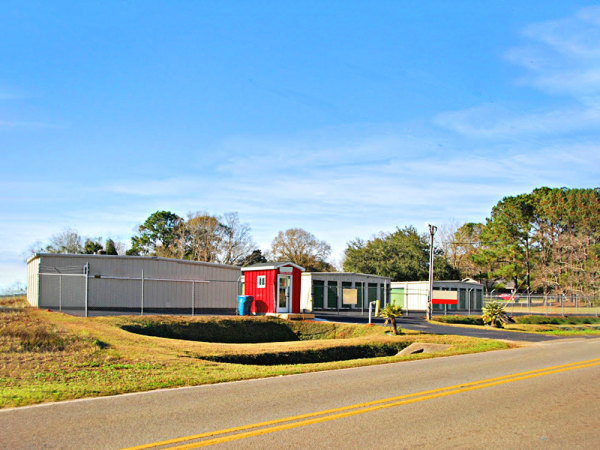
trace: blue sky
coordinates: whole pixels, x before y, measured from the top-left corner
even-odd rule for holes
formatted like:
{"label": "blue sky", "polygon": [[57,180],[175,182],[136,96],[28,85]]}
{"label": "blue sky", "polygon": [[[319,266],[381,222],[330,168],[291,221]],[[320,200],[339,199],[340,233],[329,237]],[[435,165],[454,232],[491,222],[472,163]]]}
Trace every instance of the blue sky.
{"label": "blue sky", "polygon": [[593,2],[565,1],[490,2],[462,1],[303,1],[299,2],[225,1],[220,2],[106,1],[70,2],[5,1],[0,4],[0,287],[26,278],[22,254],[28,245],[70,226],[84,235],[129,240],[137,225],[156,210],[169,210],[181,215],[200,210],[218,214],[235,211],[252,227],[255,240],[265,251],[278,231],[300,226],[330,243],[338,259],[349,240],[412,224],[424,232],[424,223],[483,221],[497,200],[542,186],[600,187],[600,9]]}

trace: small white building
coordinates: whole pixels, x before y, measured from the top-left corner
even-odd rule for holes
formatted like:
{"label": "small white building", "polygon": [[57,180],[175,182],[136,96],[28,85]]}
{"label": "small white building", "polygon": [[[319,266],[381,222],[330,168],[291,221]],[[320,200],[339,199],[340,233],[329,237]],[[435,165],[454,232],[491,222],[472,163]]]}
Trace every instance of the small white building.
{"label": "small white building", "polygon": [[357,273],[335,272],[307,272],[302,274],[301,283],[301,291],[300,310],[304,312],[311,312],[315,310],[368,310],[368,303],[372,301],[379,301],[381,308],[389,302],[390,278],[380,276]]}
{"label": "small white building", "polygon": [[[434,281],[433,285],[433,289],[443,291],[456,291],[458,302],[456,305],[433,304],[433,311],[445,311],[454,313],[459,311],[464,312],[473,312],[477,313],[481,311],[483,304],[483,285],[476,281],[469,278],[462,280]],[[411,281],[409,282],[391,282],[391,302],[402,307],[403,310],[408,311],[423,312],[427,311],[427,307],[429,292],[429,281]]]}
{"label": "small white building", "polygon": [[210,263],[154,257],[66,254],[36,254],[27,261],[27,300],[31,306],[62,311],[72,314],[85,315],[128,314],[188,314],[233,313],[237,306],[238,285],[241,273],[240,267]]}

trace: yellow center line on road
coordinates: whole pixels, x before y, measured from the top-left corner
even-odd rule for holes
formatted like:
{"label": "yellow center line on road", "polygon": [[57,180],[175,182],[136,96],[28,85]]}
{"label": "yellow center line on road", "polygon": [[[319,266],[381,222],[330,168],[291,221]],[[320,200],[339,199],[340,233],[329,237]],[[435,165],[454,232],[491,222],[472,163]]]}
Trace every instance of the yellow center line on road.
{"label": "yellow center line on road", "polygon": [[[174,447],[168,447],[172,450],[182,450],[193,449],[232,441],[274,432],[352,416],[378,410],[417,402],[508,383],[541,376],[600,365],[600,358],[514,374],[415,393],[327,410],[242,426],[209,432],[127,448],[126,450],[141,450],[172,445],[226,434],[230,435]],[[255,429],[262,428],[257,430],[240,433],[242,431]]]}

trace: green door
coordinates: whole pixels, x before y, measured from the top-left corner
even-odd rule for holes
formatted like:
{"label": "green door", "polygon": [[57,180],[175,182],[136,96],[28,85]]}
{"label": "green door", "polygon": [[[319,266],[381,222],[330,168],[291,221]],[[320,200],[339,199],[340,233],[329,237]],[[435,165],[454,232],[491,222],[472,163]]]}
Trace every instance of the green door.
{"label": "green door", "polygon": [[329,281],[327,290],[328,294],[327,306],[330,308],[337,309],[338,305],[338,301],[337,282],[331,281]]}
{"label": "green door", "polygon": [[324,281],[314,280],[313,283],[313,308],[320,309],[324,308],[325,286]]}
{"label": "green door", "polygon": [[405,303],[404,296],[404,288],[395,288],[391,289],[391,303],[396,306],[403,308]]}
{"label": "green door", "polygon": [[367,299],[368,297],[368,302],[376,301],[377,299],[377,284],[375,283],[368,283],[368,292]]}

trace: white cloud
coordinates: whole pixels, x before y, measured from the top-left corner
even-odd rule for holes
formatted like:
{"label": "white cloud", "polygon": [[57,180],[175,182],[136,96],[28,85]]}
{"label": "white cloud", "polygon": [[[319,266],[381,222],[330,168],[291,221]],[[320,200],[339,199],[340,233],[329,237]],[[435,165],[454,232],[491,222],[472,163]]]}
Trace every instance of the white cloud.
{"label": "white cloud", "polygon": [[527,138],[548,137],[576,131],[598,131],[600,126],[600,109],[593,107],[579,107],[563,108],[538,112],[520,113],[502,106],[487,104],[463,110],[441,113],[434,118],[434,123],[443,128],[466,136],[475,139],[509,140]]}
{"label": "white cloud", "polygon": [[542,143],[544,138],[555,139],[562,134],[573,133],[597,133],[600,129],[600,6],[582,10],[572,17],[529,25],[523,32],[527,42],[506,52],[505,56],[509,61],[527,68],[528,72],[516,82],[520,85],[533,87],[554,97],[556,107],[526,111],[519,107],[501,103],[485,104],[462,110],[445,112],[435,116],[434,123],[438,126],[472,139],[509,140],[523,142],[527,139],[535,139],[532,143]]}
{"label": "white cloud", "polygon": [[597,96],[600,89],[600,19],[600,7],[585,8],[572,17],[559,20],[533,24],[526,28],[522,34],[531,41],[525,45],[511,49],[505,54],[510,61],[530,69],[533,73],[523,78],[520,82],[534,86],[552,94],[568,94],[576,97]]}

